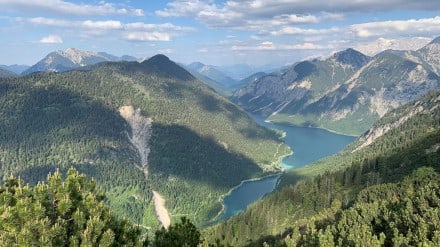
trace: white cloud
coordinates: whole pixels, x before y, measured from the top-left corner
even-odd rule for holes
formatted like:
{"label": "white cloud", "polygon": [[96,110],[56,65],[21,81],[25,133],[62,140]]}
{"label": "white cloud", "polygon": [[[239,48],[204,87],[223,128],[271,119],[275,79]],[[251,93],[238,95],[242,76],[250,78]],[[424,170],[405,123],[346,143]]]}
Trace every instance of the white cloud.
{"label": "white cloud", "polygon": [[330,33],[334,33],[339,31],[339,28],[319,29],[304,29],[296,27],[284,27],[277,31],[273,31],[269,34],[276,36],[287,35],[321,35]]}
{"label": "white cloud", "polygon": [[102,21],[94,21],[90,20],[80,21],[73,21],[67,20],[38,17],[36,18],[23,19],[26,21],[38,25],[62,28],[76,29],[81,34],[86,37],[91,35],[98,36],[108,34],[112,32],[117,36],[130,41],[169,41],[173,38],[190,32],[194,32],[196,30],[190,27],[178,26],[170,23],[158,24],[152,24],[140,22],[127,23],[123,23],[119,21],[112,20]]}
{"label": "white cloud", "polygon": [[171,2],[166,5],[169,7],[163,10],[159,10],[155,12],[157,16],[164,17],[173,17],[190,16],[194,16],[198,13],[204,11],[213,11],[217,9],[216,5],[215,4],[200,0],[179,0],[177,1]]}
{"label": "white cloud", "polygon": [[63,41],[61,37],[57,35],[49,35],[47,36],[42,38],[39,42],[43,44],[59,44],[63,43]]}
{"label": "white cloud", "polygon": [[[408,37],[428,37],[440,33],[440,16],[431,18],[415,19],[374,22],[370,22],[345,26],[335,27],[324,29],[302,28],[289,26],[283,27],[278,30],[271,31],[269,35],[278,36],[294,36],[308,42],[318,41],[333,45],[336,49],[340,48],[355,47],[362,43],[363,44],[371,43],[381,37],[386,37],[393,40],[391,45],[387,45],[385,41],[377,45],[381,47],[388,47],[391,49],[407,49],[408,45]],[[344,42],[340,42],[342,37],[344,37]],[[370,44],[370,49],[372,49]]]}
{"label": "white cloud", "polygon": [[234,51],[271,51],[292,50],[315,50],[328,49],[331,47],[327,46],[324,46],[315,44],[308,42],[300,44],[281,44],[277,45],[270,41],[264,41],[259,44],[254,46],[250,45],[241,45],[243,46],[237,45],[233,46],[232,49]]}
{"label": "white cloud", "polygon": [[366,38],[383,36],[406,35],[413,35],[431,33],[440,33],[440,16],[436,16],[438,17],[431,18],[403,20],[388,21],[376,22],[372,22],[352,25],[349,27],[354,34],[361,38]]}
{"label": "white cloud", "polygon": [[159,17],[193,17],[210,27],[217,27],[232,28],[244,30],[249,29],[268,29],[279,26],[317,23],[325,21],[340,21],[344,19],[344,13],[355,13],[377,11],[406,10],[429,10],[431,11],[440,10],[440,1],[436,0],[421,0],[417,1],[397,0],[393,0],[385,1],[381,0],[359,1],[333,0],[334,1],[322,0],[305,1],[299,0],[228,0],[223,5],[217,4],[211,0],[177,0],[168,3],[166,8],[155,12]]}
{"label": "white cloud", "polygon": [[96,5],[84,4],[80,4],[59,0],[0,0],[0,8],[4,11],[10,11],[29,12],[35,14],[50,14],[65,15],[88,16],[94,16],[98,15],[102,16],[109,15],[121,15],[140,16],[144,16],[144,11],[141,9],[137,9],[122,7],[118,7],[111,3],[101,2]]}
{"label": "white cloud", "polygon": [[171,35],[167,33],[155,32],[128,32],[125,36],[126,39],[130,41],[170,41],[171,39]]}
{"label": "white cloud", "polygon": [[58,27],[70,27],[74,28],[95,29],[108,30],[117,29],[121,29],[124,25],[119,21],[110,20],[106,21],[93,21],[89,20],[83,21],[73,21],[58,19],[54,19],[42,17],[38,17],[36,18],[32,18],[28,19],[28,21],[34,24],[49,26]]}
{"label": "white cloud", "polygon": [[177,26],[173,24],[169,23],[157,24],[151,24],[140,22],[136,22],[134,23],[129,23],[124,25],[125,28],[129,30],[150,30],[152,31],[157,30],[164,31],[169,30],[185,32],[192,32],[196,30],[195,28],[189,27]]}
{"label": "white cloud", "polygon": [[303,0],[230,0],[225,3],[224,7],[234,10],[244,12],[247,10],[250,13],[261,16],[266,15],[275,15],[288,10],[294,10],[298,14],[304,14],[322,12],[336,13],[376,11],[401,10],[440,10],[440,2],[436,0],[421,0],[417,1],[399,0],[390,0],[386,1],[382,0],[355,1],[339,0],[315,0],[311,1]]}
{"label": "white cloud", "polygon": [[306,15],[288,14],[281,14],[283,15],[274,16],[274,21],[273,19],[274,25],[296,24],[307,24],[318,23],[319,19],[315,16],[311,15]]}
{"label": "white cloud", "polygon": [[[258,30],[262,32],[266,32],[273,27],[289,25],[298,25],[319,23],[323,20],[341,20],[344,15],[333,13],[320,12],[313,15],[306,13],[298,13],[295,8],[291,8],[288,1],[276,1],[276,5],[273,1],[262,2],[256,1],[228,1],[222,6],[217,5],[214,1],[190,0],[178,0],[167,4],[167,8],[154,12],[161,17],[178,17],[180,16],[193,17],[210,27],[231,28],[241,30]],[[266,9],[265,7],[269,2],[273,2],[272,7],[277,6],[276,8],[270,8]]]}
{"label": "white cloud", "polygon": [[119,21],[115,21],[111,20],[107,21],[97,21],[85,20],[87,21],[78,22],[78,26],[81,27],[89,29],[100,29],[104,30],[121,29],[123,26],[121,22]]}

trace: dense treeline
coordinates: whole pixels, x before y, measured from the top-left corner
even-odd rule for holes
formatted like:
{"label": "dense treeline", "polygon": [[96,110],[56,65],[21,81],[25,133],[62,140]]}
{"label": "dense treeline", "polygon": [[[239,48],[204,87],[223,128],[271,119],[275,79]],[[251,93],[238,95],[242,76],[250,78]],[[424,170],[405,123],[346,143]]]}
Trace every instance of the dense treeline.
{"label": "dense treeline", "polygon": [[132,246],[181,246],[196,247],[201,241],[201,235],[197,228],[186,218],[181,218],[181,222],[171,225],[168,229],[162,228],[156,231],[153,238],[148,239],[149,232],[145,228],[115,216],[109,208],[104,204],[105,194],[96,187],[96,182],[87,179],[85,175],[71,168],[64,179],[61,172],[57,171],[48,175],[46,182],[39,182],[34,188],[24,184],[23,180],[12,177],[5,179],[4,185],[0,187],[0,242],[0,246]]}
{"label": "dense treeline", "polygon": [[403,246],[440,246],[440,174],[433,169],[424,167],[418,169],[412,174],[401,182],[381,184],[368,187],[360,191],[354,203],[348,207],[344,207],[339,199],[334,199],[331,206],[308,218],[299,220],[290,226],[283,235],[264,237],[254,242],[249,243],[248,246],[261,246],[265,244],[273,246]]}
{"label": "dense treeline", "polygon": [[[72,166],[94,178],[107,193],[108,202],[115,212],[128,217],[136,222],[153,226],[158,224],[154,215],[151,190],[158,190],[167,200],[167,207],[173,216],[186,215],[199,225],[220,211],[219,197],[242,180],[261,175],[265,171],[273,171],[278,158],[288,153],[287,146],[281,145],[275,133],[258,126],[242,111],[166,58],[160,56],[143,63],[131,62],[108,63],[63,73],[36,73],[24,77],[0,79],[0,155],[1,177],[11,174],[19,175],[31,183],[36,183],[56,168],[65,169]],[[131,104],[135,109],[139,108],[144,116],[152,118],[153,122],[148,163],[149,175],[147,179],[136,166],[140,161],[139,155],[128,139],[131,129],[118,112],[119,107]]]}
{"label": "dense treeline", "polygon": [[[121,200],[110,200],[110,204],[120,206],[114,208],[116,212],[129,217],[139,223],[144,223],[144,211],[151,224],[155,224],[153,211],[148,209],[151,199],[150,186],[145,180],[143,175],[135,168],[136,160],[136,153],[131,147],[125,133],[126,129],[124,120],[115,112],[96,101],[52,86],[46,87],[32,87],[24,84],[0,83],[0,103],[3,107],[0,111],[0,161],[2,177],[15,173],[32,185],[44,179],[48,173],[58,168],[64,170],[72,166],[96,179],[100,187],[109,192],[109,198],[114,199],[121,196]],[[125,191],[130,192],[131,196],[136,195],[141,200],[122,200]]]}
{"label": "dense treeline", "polygon": [[47,177],[47,182],[39,183],[34,187],[25,186],[22,180],[11,177],[6,180],[4,186],[0,187],[0,236],[1,246],[123,246],[141,246],[142,242],[140,229],[128,222],[115,217],[103,203],[104,194],[96,189],[95,183],[73,169],[70,169],[64,182],[61,173],[57,172]]}
{"label": "dense treeline", "polygon": [[[438,187],[438,173],[440,169],[440,126],[439,91],[435,91],[420,100],[390,113],[376,127],[384,126],[388,123],[401,119],[414,109],[418,109],[416,114],[360,150],[354,151],[361,143],[357,142],[350,146],[343,153],[320,161],[316,164],[288,174],[283,177],[281,182],[285,187],[279,187],[278,191],[266,197],[262,200],[252,205],[243,213],[207,230],[205,234],[207,241],[218,239],[234,246],[250,244],[260,245],[265,241],[284,238],[288,235],[292,235],[295,241],[299,241],[298,236],[302,239],[297,245],[320,245],[315,241],[322,238],[333,239],[335,243],[344,246],[353,242],[339,242],[338,238],[330,235],[341,234],[335,230],[331,232],[325,232],[329,223],[315,223],[324,224],[322,228],[302,228],[302,226],[313,226],[320,213],[327,211],[335,204],[334,213],[346,210],[347,215],[360,204],[359,198],[379,188],[384,193],[401,194],[395,189],[406,185],[405,179],[411,180],[411,174],[421,166],[434,168],[425,173],[432,174],[434,185],[425,185],[434,190]],[[426,199],[433,208],[426,216],[423,211],[421,217],[433,217],[434,221],[430,227],[431,234],[428,241],[436,241],[432,237],[439,224],[438,217],[439,209],[435,197],[429,198],[429,192]],[[394,238],[402,234],[404,241],[415,241],[415,237],[399,230],[399,234],[395,236],[384,231],[385,236],[380,236],[381,228],[373,229],[378,232],[377,239],[384,242],[375,242],[387,245]],[[410,195],[404,195],[396,199],[393,203],[402,203],[411,199]],[[366,236],[373,233],[362,226],[359,231],[366,231],[361,234],[356,236]],[[290,229],[300,229],[300,234],[295,232]],[[315,235],[320,230],[325,236]],[[368,201],[379,205],[379,201]],[[329,230],[337,225],[329,226]],[[341,239],[347,238],[345,234]],[[374,222],[370,222],[372,228]],[[313,235],[313,240],[309,235]]]}

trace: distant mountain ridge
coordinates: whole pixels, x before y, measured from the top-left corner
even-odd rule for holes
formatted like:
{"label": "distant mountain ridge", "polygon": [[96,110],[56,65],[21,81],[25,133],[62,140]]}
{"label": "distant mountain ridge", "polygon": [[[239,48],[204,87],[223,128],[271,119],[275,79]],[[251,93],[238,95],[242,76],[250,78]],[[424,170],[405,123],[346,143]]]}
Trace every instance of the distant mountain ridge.
{"label": "distant mountain ridge", "polygon": [[62,72],[81,67],[96,64],[101,62],[118,61],[134,61],[138,60],[134,57],[125,55],[121,57],[119,57],[103,52],[82,51],[82,50],[75,48],[69,48],[64,51],[55,51],[50,53],[44,58],[38,62],[34,65],[22,72],[22,76],[36,72]]}
{"label": "distant mountain ridge", "polygon": [[249,84],[235,93],[232,99],[247,110],[267,116],[270,121],[299,125],[319,127],[346,134],[357,135],[361,134],[388,111],[417,98],[429,91],[440,87],[440,44],[437,38],[424,47],[416,51],[398,51],[388,50],[380,53],[373,57],[367,56],[353,49],[349,49],[333,54],[330,58],[309,60],[297,63],[278,74],[268,74]]}
{"label": "distant mountain ridge", "polygon": [[221,67],[209,65],[206,65],[200,62],[194,62],[188,65],[183,65],[184,67],[200,80],[204,82],[212,88],[224,96],[229,97],[238,89],[246,85],[243,81],[239,81],[232,78],[226,73],[221,70]]}
{"label": "distant mountain ridge", "polygon": [[194,62],[186,66],[189,69],[197,72],[214,80],[227,87],[231,86],[237,83],[237,81],[233,79],[223,72],[218,69],[214,66],[210,65],[206,65],[200,62]]}
{"label": "distant mountain ridge", "polygon": [[11,71],[19,75],[20,74],[24,71],[30,67],[31,66],[25,65],[19,65],[16,64],[12,65],[0,65],[0,68],[10,71]]}
{"label": "distant mountain ridge", "polygon": [[0,78],[3,77],[9,77],[18,76],[17,74],[12,71],[6,69],[0,68]]}

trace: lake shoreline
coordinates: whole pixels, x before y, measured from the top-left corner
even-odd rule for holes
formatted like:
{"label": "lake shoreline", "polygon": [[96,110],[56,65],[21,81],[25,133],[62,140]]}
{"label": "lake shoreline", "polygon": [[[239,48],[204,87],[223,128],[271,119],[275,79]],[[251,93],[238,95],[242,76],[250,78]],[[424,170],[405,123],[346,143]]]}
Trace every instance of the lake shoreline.
{"label": "lake shoreline", "polygon": [[293,127],[306,128],[320,129],[323,130],[328,131],[328,132],[340,135],[352,137],[356,137],[356,138],[362,135],[356,135],[339,132],[337,131],[322,127],[308,126],[297,125],[290,123],[271,121],[266,119],[266,120],[263,121],[270,124],[275,124],[289,126]]}
{"label": "lake shoreline", "polygon": [[[275,160],[272,165],[278,168],[281,172],[274,173],[261,177],[243,180],[237,185],[230,189],[227,193],[220,196],[218,201],[222,206],[218,214],[209,221],[210,225],[226,220],[236,214],[246,209],[249,205],[267,194],[271,193],[278,185],[280,176],[287,171],[300,168],[327,156],[334,154],[353,141],[356,136],[352,136],[340,133],[323,128],[308,126],[297,126],[293,124],[270,122],[262,116],[247,113],[259,125],[273,130],[279,133],[279,139],[283,141],[290,149],[289,154],[282,155],[281,157],[277,157],[277,151],[274,155]],[[271,183],[275,183],[273,189]],[[278,176],[276,180],[273,176]],[[260,185],[264,187],[254,187]]]}
{"label": "lake shoreline", "polygon": [[267,175],[262,177],[254,178],[243,180],[237,185],[231,188],[227,193],[220,196],[218,201],[219,201],[220,204],[221,202],[222,208],[217,215],[210,220],[209,223],[218,223],[215,221],[218,221],[221,216],[226,212],[226,208],[227,208],[224,202],[224,198],[228,196],[236,189],[240,187],[245,183],[249,182],[253,182],[265,179],[282,175],[284,173],[283,169],[281,172],[276,173]]}

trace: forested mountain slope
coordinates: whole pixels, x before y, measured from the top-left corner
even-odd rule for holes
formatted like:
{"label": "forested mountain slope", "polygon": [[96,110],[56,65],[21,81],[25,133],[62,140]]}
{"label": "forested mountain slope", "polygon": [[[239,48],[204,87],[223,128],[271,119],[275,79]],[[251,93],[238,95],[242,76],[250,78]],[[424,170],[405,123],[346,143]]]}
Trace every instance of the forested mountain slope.
{"label": "forested mountain slope", "polygon": [[226,221],[207,230],[204,234],[208,242],[217,239],[234,246],[261,246],[265,241],[291,246],[323,245],[332,243],[340,246],[355,245],[362,243],[369,245],[390,245],[404,243],[411,245],[424,242],[435,247],[439,240],[440,227],[438,218],[440,206],[440,182],[440,91],[435,90],[418,100],[392,111],[384,116],[371,130],[339,154],[321,160],[307,167],[292,171],[282,176],[278,190],[252,205],[244,212]]}
{"label": "forested mountain slope", "polygon": [[34,183],[44,178],[48,172],[59,166],[62,171],[72,166],[92,177],[107,191],[108,203],[117,213],[127,217],[138,223],[149,225],[158,224],[153,213],[152,190],[158,191],[166,200],[166,206],[172,218],[184,215],[199,224],[206,222],[220,210],[219,197],[242,180],[262,175],[263,173],[277,170],[278,159],[290,151],[273,132],[258,126],[241,110],[196,79],[190,74],[163,55],[157,55],[143,62],[117,62],[102,64],[62,73],[37,73],[22,77],[0,79],[0,153],[1,177],[11,174],[19,175],[27,182]]}
{"label": "forested mountain slope", "polygon": [[13,72],[6,69],[0,68],[0,78],[5,77],[11,77],[16,76],[18,75]]}

